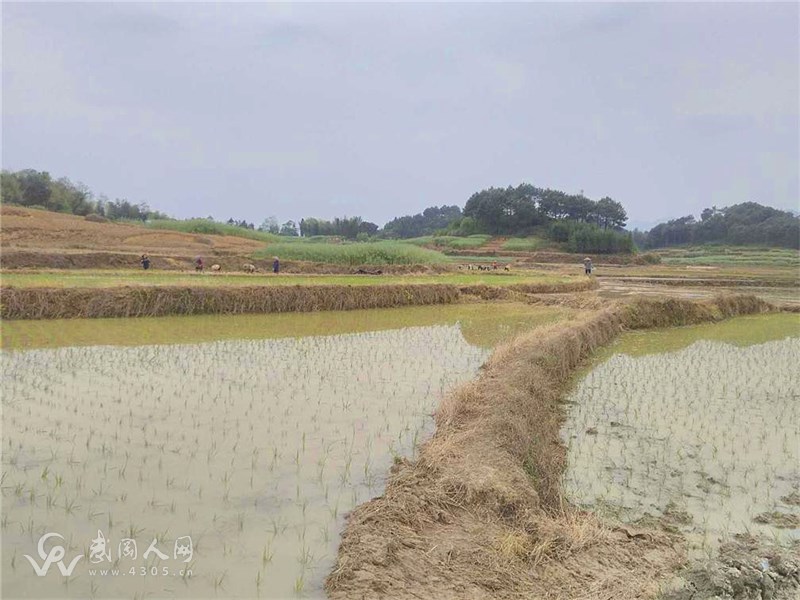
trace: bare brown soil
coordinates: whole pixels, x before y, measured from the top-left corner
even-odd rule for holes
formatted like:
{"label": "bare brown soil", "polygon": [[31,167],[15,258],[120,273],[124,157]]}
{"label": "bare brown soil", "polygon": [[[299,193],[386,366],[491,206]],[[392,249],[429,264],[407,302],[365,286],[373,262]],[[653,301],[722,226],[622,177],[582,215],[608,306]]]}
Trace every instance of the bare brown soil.
{"label": "bare brown soil", "polygon": [[480,250],[482,252],[486,252],[488,256],[493,252],[503,252],[503,245],[509,240],[505,237],[494,237],[481,247]]}
{"label": "bare brown soil", "polygon": [[[259,272],[271,272],[271,259],[252,259],[252,253],[264,248],[264,242],[231,236],[205,235],[150,229],[134,225],[92,220],[72,215],[0,204],[0,261],[3,269],[105,269],[138,268],[141,255],[146,252],[151,260],[151,268],[158,270],[192,270],[195,257],[202,256],[208,266],[219,264],[221,272],[242,272],[244,265],[254,264]],[[377,268],[369,265],[352,266],[296,261],[281,261],[281,271],[291,273],[340,274],[358,273],[359,269],[374,272]],[[389,265],[378,267],[384,274],[437,273],[458,270],[456,265],[443,264],[439,265]]]}
{"label": "bare brown soil", "polygon": [[523,336],[493,353],[478,379],[453,391],[443,402],[436,415],[437,433],[421,447],[417,461],[400,461],[395,465],[384,495],[358,507],[349,515],[335,569],[325,582],[330,598],[528,598],[569,599],[654,597],[660,584],[685,561],[682,539],[664,531],[605,525],[568,505],[561,495],[560,480],[567,456],[558,436],[564,413],[560,400],[574,370],[597,348],[611,341],[623,328],[699,322],[771,309],[769,305],[753,297],[738,296],[700,304],[679,300],[642,300],[627,304],[616,303],[602,311],[582,317],[569,326],[555,326]]}
{"label": "bare brown soil", "polygon": [[718,557],[703,564],[690,564],[667,584],[661,600],[796,600],[800,595],[800,541],[789,547],[782,547],[745,534],[737,536],[721,545]]}
{"label": "bare brown soil", "polygon": [[4,253],[12,249],[51,254],[79,251],[131,253],[136,256],[146,253],[167,256],[181,256],[201,254],[205,256],[248,255],[264,246],[263,242],[231,236],[203,235],[161,230],[152,230],[128,224],[109,222],[94,222],[78,216],[2,204],[0,208],[0,247]]}

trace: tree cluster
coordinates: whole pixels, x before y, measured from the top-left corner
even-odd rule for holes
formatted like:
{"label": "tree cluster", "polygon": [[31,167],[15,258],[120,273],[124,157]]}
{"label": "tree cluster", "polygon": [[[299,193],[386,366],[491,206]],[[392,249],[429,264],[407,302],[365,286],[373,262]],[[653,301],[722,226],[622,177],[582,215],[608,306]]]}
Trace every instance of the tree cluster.
{"label": "tree cluster", "polygon": [[554,221],[563,220],[592,224],[603,229],[622,229],[627,221],[627,215],[623,206],[607,196],[596,202],[582,195],[572,195],[556,190],[538,188],[529,184],[522,184],[516,187],[490,188],[473,194],[467,202],[463,212],[464,217],[473,219],[481,232],[497,235],[514,235],[530,233],[537,227]]}
{"label": "tree cluster", "polygon": [[350,217],[336,218],[331,221],[310,217],[301,219],[299,226],[299,232],[302,237],[321,236],[335,236],[347,239],[361,239],[376,234],[379,228],[376,224],[364,220],[360,217]]}
{"label": "tree cluster", "polygon": [[143,220],[167,217],[161,213],[151,210],[146,203],[134,204],[125,199],[110,200],[104,196],[95,199],[88,187],[81,183],[74,183],[65,177],[54,180],[48,172],[27,169],[16,172],[3,170],[0,176],[0,202],[84,216],[93,213],[112,219],[122,219]]}
{"label": "tree cluster", "polygon": [[644,248],[655,248],[678,245],[714,243],[737,245],[760,245],[793,248],[800,248],[800,218],[787,211],[783,211],[752,202],[747,202],[719,209],[715,206],[703,210],[699,221],[690,215],[659,224],[646,233],[635,232],[635,238],[638,245]]}
{"label": "tree cluster", "polygon": [[384,237],[405,239],[430,235],[447,228],[454,222],[461,218],[462,212],[459,206],[427,207],[422,213],[398,217],[386,223],[383,229]]}
{"label": "tree cluster", "polygon": [[105,196],[101,195],[97,201],[92,212],[100,215],[112,220],[123,220],[121,219],[144,221],[156,219],[168,219],[168,216],[158,211],[151,210],[146,203],[135,204],[125,199],[108,200]]}
{"label": "tree cluster", "polygon": [[249,223],[245,220],[238,220],[231,218],[226,222],[226,224],[238,227],[245,229],[254,230],[256,226],[252,223]]}

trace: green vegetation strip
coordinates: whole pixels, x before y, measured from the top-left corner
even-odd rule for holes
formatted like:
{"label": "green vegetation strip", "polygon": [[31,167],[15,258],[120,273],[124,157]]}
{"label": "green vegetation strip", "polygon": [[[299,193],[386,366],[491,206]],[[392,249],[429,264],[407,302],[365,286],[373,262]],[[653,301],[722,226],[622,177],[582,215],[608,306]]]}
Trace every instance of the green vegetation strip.
{"label": "green vegetation strip", "polygon": [[217,222],[207,219],[199,218],[184,220],[158,219],[149,221],[145,224],[145,228],[209,235],[225,235],[269,242],[280,240],[280,236],[267,232],[249,229],[231,224]]}
{"label": "green vegetation strip", "polygon": [[430,246],[459,249],[477,248],[483,246],[491,239],[491,235],[481,234],[477,234],[466,237],[452,236],[423,236],[415,238],[402,239],[402,243],[409,243],[418,246]]}
{"label": "green vegetation strip", "polygon": [[113,271],[105,270],[85,270],[81,269],[31,272],[7,272],[2,274],[2,287],[98,287],[180,285],[196,287],[236,287],[261,285],[267,287],[303,285],[334,285],[377,286],[391,284],[409,285],[414,284],[490,285],[503,286],[520,283],[533,284],[556,284],[574,280],[575,278],[529,271],[519,272],[486,272],[448,273],[425,275],[342,275],[258,274],[228,274],[181,272],[130,270]]}
{"label": "green vegetation strip", "polygon": [[366,265],[434,264],[447,262],[447,258],[439,252],[399,242],[382,241],[380,242],[346,243],[336,244],[291,242],[270,243],[265,249],[254,254],[255,258],[266,258],[277,256],[282,259],[307,261],[355,266]]}

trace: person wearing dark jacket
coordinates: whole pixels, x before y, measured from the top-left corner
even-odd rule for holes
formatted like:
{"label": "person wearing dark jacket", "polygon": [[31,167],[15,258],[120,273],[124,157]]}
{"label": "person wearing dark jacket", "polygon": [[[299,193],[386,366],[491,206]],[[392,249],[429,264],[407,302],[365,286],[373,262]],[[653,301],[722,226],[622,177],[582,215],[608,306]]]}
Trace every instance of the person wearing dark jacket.
{"label": "person wearing dark jacket", "polygon": [[144,270],[148,270],[150,267],[150,260],[148,255],[144,253],[141,257],[140,262]]}
{"label": "person wearing dark jacket", "polygon": [[280,269],[280,263],[278,257],[273,257],[273,266],[272,264],[274,274],[278,274]]}

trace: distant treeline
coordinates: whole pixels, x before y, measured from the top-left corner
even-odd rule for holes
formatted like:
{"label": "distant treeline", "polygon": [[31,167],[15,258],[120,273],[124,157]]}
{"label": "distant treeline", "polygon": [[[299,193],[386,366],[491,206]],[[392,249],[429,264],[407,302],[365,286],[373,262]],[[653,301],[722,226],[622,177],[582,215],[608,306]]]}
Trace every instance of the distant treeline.
{"label": "distant treeline", "polygon": [[646,249],[680,245],[715,243],[735,245],[760,245],[800,249],[800,218],[787,211],[783,211],[752,202],[747,202],[719,209],[715,206],[702,211],[699,222],[692,214],[657,225],[647,232],[634,231],[634,238],[638,246]]}
{"label": "distant treeline", "polygon": [[165,214],[150,209],[146,203],[134,204],[125,199],[110,200],[102,195],[96,198],[85,184],[75,183],[64,177],[54,180],[49,173],[28,169],[15,172],[3,170],[0,176],[0,201],[13,204],[84,216],[92,213],[114,220],[118,219],[145,220],[167,218]]}
{"label": "distant treeline", "polygon": [[381,232],[387,237],[405,239],[432,235],[446,229],[453,223],[460,220],[462,216],[462,211],[460,207],[454,206],[428,207],[421,213],[408,216],[397,217],[386,224]]}
{"label": "distant treeline", "polygon": [[336,218],[331,221],[310,217],[301,219],[299,226],[299,234],[304,237],[319,236],[336,236],[348,239],[354,239],[363,238],[375,235],[380,230],[377,224],[365,221],[360,217],[352,217]]}
{"label": "distant treeline", "polygon": [[[279,224],[275,217],[269,217],[258,227],[242,219],[231,218],[221,225],[284,236],[332,236],[354,240],[364,240],[372,237],[403,239],[435,234],[468,235],[483,233],[495,235],[522,235],[534,233],[565,243],[569,249],[578,252],[631,252],[634,247],[629,235],[620,230],[628,218],[621,204],[609,198],[593,201],[581,195],[571,195],[555,190],[537,188],[527,183],[516,187],[492,188],[471,195],[463,211],[457,206],[429,207],[419,214],[399,217],[387,223],[383,229],[357,216],[328,220],[311,217]],[[65,178],[55,180],[46,172],[28,169],[16,172],[3,171],[0,201],[85,216],[95,214],[113,220],[137,220],[168,228],[172,218],[151,208],[145,203],[136,204],[124,199],[110,200],[103,196],[95,198],[88,187]],[[216,223],[210,218],[182,220],[180,230],[207,231],[202,222]]]}
{"label": "distant treeline", "polygon": [[[581,194],[572,194],[524,183],[514,187],[484,189],[471,195],[463,209],[455,205],[432,206],[417,214],[394,218],[382,228],[357,216],[328,220],[311,217],[279,224],[275,217],[266,218],[259,227],[244,220],[229,218],[227,226],[284,236],[331,236],[354,240],[363,240],[371,238],[406,239],[440,234],[462,236],[481,234],[512,236],[534,235],[563,244],[569,251],[585,253],[615,253],[685,244],[721,243],[732,244],[754,244],[796,248],[800,247],[800,219],[790,213],[750,202],[719,209],[714,207],[703,210],[699,222],[691,215],[660,224],[647,232],[636,231],[632,234],[624,230],[628,215],[621,203],[607,196],[595,201]],[[49,173],[28,169],[16,172],[2,171],[0,198],[1,202],[81,215],[96,214],[112,220],[126,219],[155,222],[166,228],[175,220],[143,203],[136,204],[124,199],[111,200],[101,195],[96,198],[85,184],[71,182],[68,178],[53,179]],[[180,221],[187,225],[201,222],[216,223],[212,218]]]}

